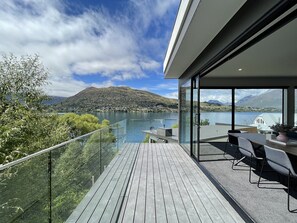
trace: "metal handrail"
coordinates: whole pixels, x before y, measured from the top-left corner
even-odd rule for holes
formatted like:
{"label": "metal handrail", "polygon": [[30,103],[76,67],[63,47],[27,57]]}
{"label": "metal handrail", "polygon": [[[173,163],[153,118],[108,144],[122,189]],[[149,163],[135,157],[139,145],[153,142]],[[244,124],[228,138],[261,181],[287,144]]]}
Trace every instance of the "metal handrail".
{"label": "metal handrail", "polygon": [[35,157],[36,157],[45,153],[47,153],[58,148],[68,144],[72,142],[88,136],[94,134],[94,133],[102,130],[105,129],[105,128],[101,129],[98,129],[89,133],[86,134],[69,140],[56,145],[43,150],[37,152],[27,156],[14,161],[8,163],[3,165],[4,164],[0,164],[0,171],[4,170],[11,167],[24,162]]}

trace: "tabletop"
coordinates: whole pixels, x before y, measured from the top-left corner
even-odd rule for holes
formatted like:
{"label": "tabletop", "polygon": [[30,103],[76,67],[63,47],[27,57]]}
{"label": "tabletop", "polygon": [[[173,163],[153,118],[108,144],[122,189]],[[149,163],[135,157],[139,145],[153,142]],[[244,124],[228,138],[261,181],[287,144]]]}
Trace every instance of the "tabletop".
{"label": "tabletop", "polygon": [[297,156],[297,145],[288,145],[284,143],[280,143],[275,140],[266,139],[266,136],[262,134],[256,133],[229,133],[229,135],[231,135],[235,137],[240,137],[245,138],[249,140],[253,143],[255,143],[259,145],[265,145],[278,149],[282,150],[293,155]]}

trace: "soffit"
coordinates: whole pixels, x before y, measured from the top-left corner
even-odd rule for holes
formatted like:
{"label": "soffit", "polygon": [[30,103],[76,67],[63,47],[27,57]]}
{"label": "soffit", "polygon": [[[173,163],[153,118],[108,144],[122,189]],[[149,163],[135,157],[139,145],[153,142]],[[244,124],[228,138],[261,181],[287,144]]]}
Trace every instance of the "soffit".
{"label": "soffit", "polygon": [[[297,38],[297,18],[285,26],[281,28],[272,34],[235,57],[211,72],[207,74],[204,78],[232,78],[271,77],[297,77],[297,46],[296,42]],[[243,69],[240,72],[239,69]]]}
{"label": "soffit", "polygon": [[190,7],[184,22],[179,29],[179,34],[174,42],[176,42],[170,52],[166,52],[171,56],[166,55],[167,59],[164,62],[164,68],[165,78],[179,78],[184,72],[193,62],[220,31],[236,13],[247,0],[211,0],[203,1],[193,0]]}

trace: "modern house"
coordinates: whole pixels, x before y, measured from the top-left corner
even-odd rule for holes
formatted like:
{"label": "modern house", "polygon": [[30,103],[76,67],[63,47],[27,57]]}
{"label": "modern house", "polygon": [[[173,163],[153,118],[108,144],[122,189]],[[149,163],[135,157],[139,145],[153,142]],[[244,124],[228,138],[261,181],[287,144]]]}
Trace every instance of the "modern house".
{"label": "modern house", "polygon": [[200,147],[200,116],[201,112],[199,100],[202,91],[206,89],[214,89],[219,93],[228,91],[232,107],[230,129],[233,129],[236,124],[236,112],[235,99],[237,91],[253,89],[279,89],[282,98],[280,102],[282,109],[282,115],[281,122],[294,126],[295,100],[297,81],[297,46],[296,42],[297,36],[297,1],[291,0],[252,1],[248,0],[229,0],[225,1],[213,0],[208,1],[192,0],[182,0],[180,6],[173,31],[164,61],[163,69],[165,74],[165,78],[179,79],[179,143],[199,162],[201,154]]}

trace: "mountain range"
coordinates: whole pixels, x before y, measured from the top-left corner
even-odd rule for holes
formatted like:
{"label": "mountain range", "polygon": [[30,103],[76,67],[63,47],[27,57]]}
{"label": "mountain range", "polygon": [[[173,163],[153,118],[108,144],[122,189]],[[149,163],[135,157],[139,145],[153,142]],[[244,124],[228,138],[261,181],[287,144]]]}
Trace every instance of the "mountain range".
{"label": "mountain range", "polygon": [[282,107],[282,95],[280,91],[281,90],[270,90],[268,91],[263,93],[259,95],[253,96],[251,95],[243,98],[236,103],[237,106],[247,107],[266,108],[272,108],[281,109]]}
{"label": "mountain range", "polygon": [[[91,87],[85,89],[73,96],[68,98],[58,97],[54,97],[49,101],[45,102],[45,104],[50,105],[52,109],[61,112],[81,112],[92,111],[90,112],[99,111],[97,112],[106,111],[120,111],[129,112],[133,111],[154,112],[172,111],[177,112],[178,106],[178,101],[175,99],[171,99],[146,91],[133,89],[128,87],[117,87],[99,88]],[[280,111],[282,106],[281,101],[283,100],[279,90],[270,90],[266,92],[258,95],[249,95],[237,101],[236,106],[238,111]],[[230,111],[230,104],[223,103],[217,100],[209,100],[209,101],[201,103],[201,109],[204,111]]]}
{"label": "mountain range", "polygon": [[[271,111],[277,111],[281,110],[282,106],[282,95],[279,89],[273,89],[258,95],[249,95],[245,97],[242,98],[235,103],[236,106],[241,107],[245,107],[263,109],[271,109]],[[222,105],[220,106],[226,105],[230,105],[230,103],[223,103],[217,100],[210,100],[206,102],[214,105]],[[295,104],[297,104],[297,98],[295,98]]]}

